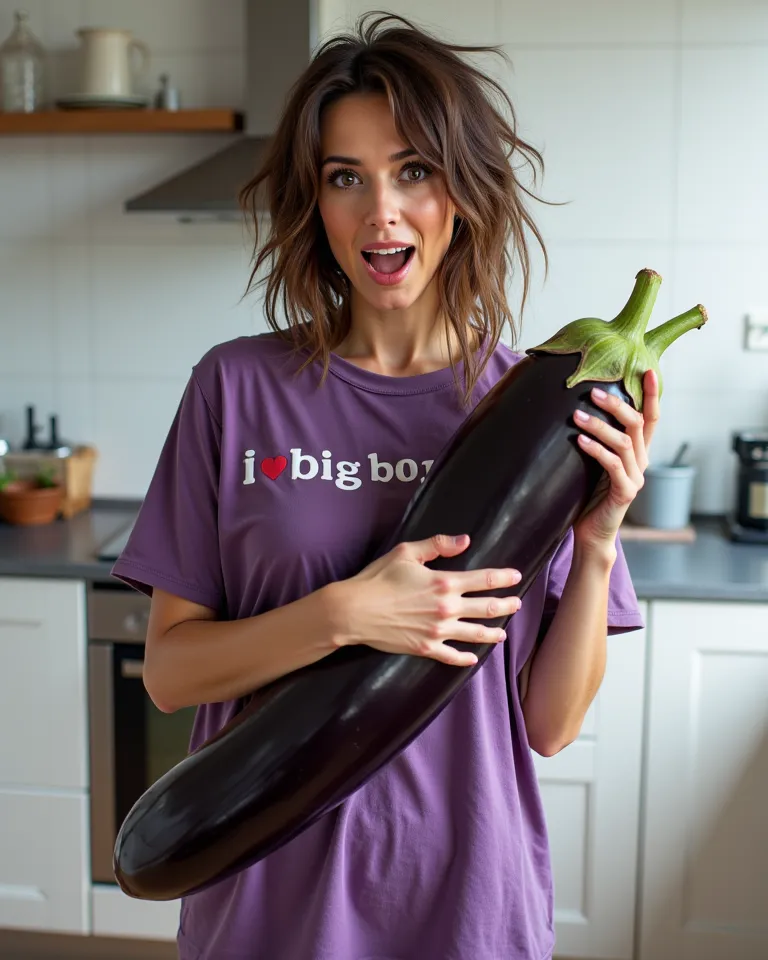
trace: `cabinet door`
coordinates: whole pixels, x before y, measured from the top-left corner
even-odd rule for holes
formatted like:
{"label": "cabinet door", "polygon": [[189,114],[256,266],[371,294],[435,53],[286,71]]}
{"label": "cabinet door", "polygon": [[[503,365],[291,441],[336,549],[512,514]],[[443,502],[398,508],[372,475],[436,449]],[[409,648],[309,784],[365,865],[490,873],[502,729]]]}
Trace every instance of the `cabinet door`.
{"label": "cabinet door", "polygon": [[[646,630],[609,637],[606,673],[600,689],[586,717],[579,738],[553,758],[534,757],[548,824],[555,885],[556,957],[585,957],[597,960],[631,960],[633,953],[641,776]],[[644,619],[647,607],[641,605]]]}
{"label": "cabinet door", "polygon": [[0,789],[0,928],[5,928],[85,934],[90,932],[87,824],[88,806],[87,795]]}
{"label": "cabinet door", "polygon": [[83,582],[74,581],[16,578],[0,578],[0,730],[0,783],[7,785],[83,789],[87,787],[87,724],[85,595]]}
{"label": "cabinet door", "polygon": [[742,603],[654,602],[651,623],[651,662],[641,938],[641,960],[764,960],[768,955],[768,621],[768,605]]}

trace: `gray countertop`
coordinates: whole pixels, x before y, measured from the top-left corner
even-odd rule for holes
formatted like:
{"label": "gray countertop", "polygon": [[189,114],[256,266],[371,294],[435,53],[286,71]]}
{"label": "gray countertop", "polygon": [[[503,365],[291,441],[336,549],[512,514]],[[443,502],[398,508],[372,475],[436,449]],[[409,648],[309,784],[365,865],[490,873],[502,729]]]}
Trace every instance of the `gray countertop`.
{"label": "gray countertop", "polygon": [[[717,518],[701,518],[696,523],[697,539],[692,543],[674,543],[624,542],[624,550],[638,597],[642,599],[688,599],[768,602],[768,546],[735,543],[728,539],[723,522]],[[101,546],[132,523],[141,501],[114,502],[102,501],[69,520],[60,520],[41,527],[17,527],[0,522],[0,576],[67,577],[109,582],[112,563],[97,560],[97,555]]]}
{"label": "gray countertop", "polygon": [[638,597],[645,599],[683,599],[749,601],[768,602],[768,546],[734,542],[728,538],[723,520],[719,518],[700,518],[695,523],[696,539],[693,543],[623,542],[624,551]]}
{"label": "gray countertop", "polygon": [[82,512],[68,520],[60,519],[49,524],[38,526],[15,526],[0,521],[0,576],[16,575],[27,576],[79,578],[95,581],[109,581],[112,563],[97,560],[97,556],[102,546],[119,532],[131,525],[141,502],[104,502],[95,502],[90,509]]}

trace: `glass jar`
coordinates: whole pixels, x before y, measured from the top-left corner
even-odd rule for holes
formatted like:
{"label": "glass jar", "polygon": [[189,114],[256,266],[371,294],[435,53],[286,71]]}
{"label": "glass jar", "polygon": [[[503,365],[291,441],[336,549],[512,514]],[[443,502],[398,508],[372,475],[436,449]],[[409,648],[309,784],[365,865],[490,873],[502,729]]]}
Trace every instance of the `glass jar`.
{"label": "glass jar", "polygon": [[0,47],[0,108],[3,112],[20,113],[29,113],[41,108],[44,95],[44,80],[45,50],[27,25],[28,17],[26,13],[18,11],[14,14],[15,25],[10,35]]}

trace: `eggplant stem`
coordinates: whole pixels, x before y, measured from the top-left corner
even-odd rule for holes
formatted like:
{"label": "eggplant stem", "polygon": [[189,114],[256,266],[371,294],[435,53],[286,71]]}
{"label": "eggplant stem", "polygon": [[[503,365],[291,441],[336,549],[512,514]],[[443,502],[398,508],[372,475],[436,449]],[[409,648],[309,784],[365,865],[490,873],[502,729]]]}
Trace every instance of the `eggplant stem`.
{"label": "eggplant stem", "polygon": [[647,349],[657,363],[663,353],[672,343],[689,330],[699,328],[705,324],[708,318],[706,310],[703,305],[699,304],[697,306],[677,316],[672,318],[645,334],[644,341]]}
{"label": "eggplant stem", "polygon": [[659,368],[659,358],[667,347],[690,329],[701,327],[708,320],[704,307],[699,305],[647,332],[646,330],[662,279],[658,273],[647,268],[638,272],[632,292],[624,307],[612,321],[607,322],[597,318],[582,318],[566,325],[547,341],[526,351],[529,355],[546,354],[580,354],[580,361],[574,373],[566,379],[566,387],[571,388],[585,381],[622,383],[635,408],[641,411],[644,397],[643,376],[651,368],[657,373],[659,398],[663,390],[663,382]]}
{"label": "eggplant stem", "polygon": [[625,305],[611,323],[612,329],[634,343],[641,343],[653,310],[662,278],[656,271],[646,268],[637,273],[634,287]]}

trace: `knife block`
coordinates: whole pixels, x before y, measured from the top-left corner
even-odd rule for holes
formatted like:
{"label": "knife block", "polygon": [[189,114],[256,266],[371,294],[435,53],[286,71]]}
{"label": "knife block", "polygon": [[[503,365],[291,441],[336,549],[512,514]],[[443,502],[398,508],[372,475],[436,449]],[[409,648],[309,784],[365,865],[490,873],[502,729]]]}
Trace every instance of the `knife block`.
{"label": "knife block", "polygon": [[93,472],[97,456],[96,447],[82,445],[74,448],[69,456],[59,457],[42,450],[8,452],[3,458],[5,469],[14,472],[20,480],[33,477],[42,470],[50,470],[55,480],[62,484],[64,491],[64,497],[60,511],[62,517],[69,518],[89,507],[92,499]]}

